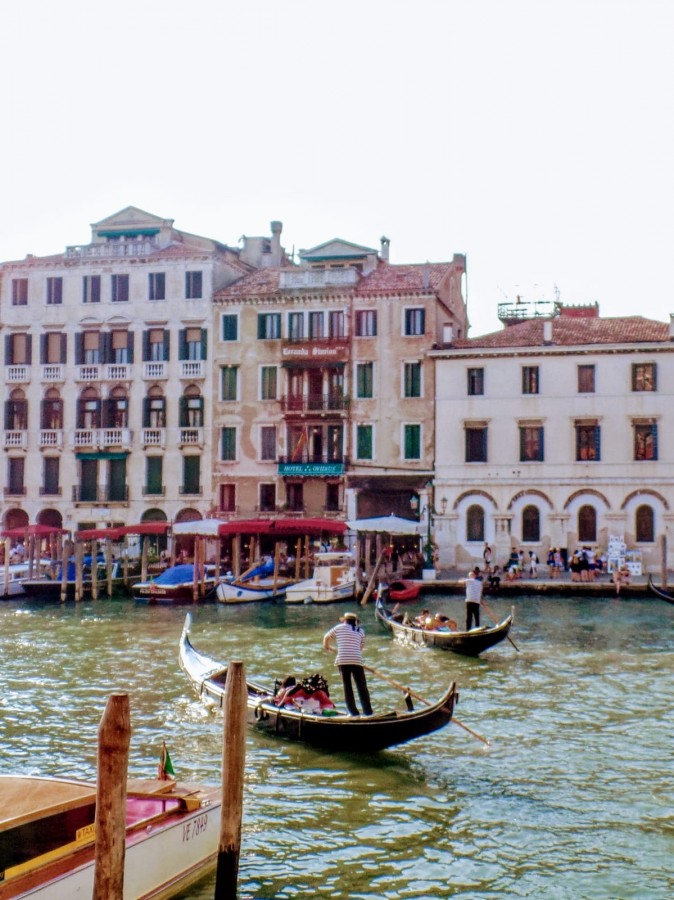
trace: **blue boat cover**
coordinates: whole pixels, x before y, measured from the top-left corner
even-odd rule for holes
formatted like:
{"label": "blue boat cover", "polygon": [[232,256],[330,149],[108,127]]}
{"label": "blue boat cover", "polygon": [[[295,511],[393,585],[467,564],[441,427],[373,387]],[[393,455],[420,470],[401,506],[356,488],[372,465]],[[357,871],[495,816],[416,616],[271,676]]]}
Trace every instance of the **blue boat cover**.
{"label": "blue boat cover", "polygon": [[160,585],[177,585],[185,583],[192,583],[194,579],[194,564],[181,564],[167,569],[158,576],[153,579],[154,583]]}
{"label": "blue boat cover", "polygon": [[244,576],[243,576],[238,580],[242,583],[258,576],[264,577],[273,574],[274,568],[274,563],[273,559],[269,559],[261,564]]}

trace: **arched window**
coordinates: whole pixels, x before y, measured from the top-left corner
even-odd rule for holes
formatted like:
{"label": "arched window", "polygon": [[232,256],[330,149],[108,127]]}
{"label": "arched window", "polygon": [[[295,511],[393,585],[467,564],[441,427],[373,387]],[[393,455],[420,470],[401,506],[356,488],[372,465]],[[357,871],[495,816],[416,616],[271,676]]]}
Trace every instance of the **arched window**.
{"label": "arched window", "polygon": [[654,514],[652,507],[645,505],[637,507],[636,514],[636,541],[642,543],[652,543],[655,539]]}
{"label": "arched window", "polygon": [[90,429],[97,429],[101,427],[101,402],[94,387],[83,390],[78,401],[77,414],[77,428],[85,430]]}
{"label": "arched window", "polygon": [[47,430],[59,430],[63,428],[63,403],[57,389],[48,389],[42,402],[41,419],[41,428]]}
{"label": "arched window", "polygon": [[538,542],[540,539],[540,515],[537,506],[528,506],[523,509],[522,516],[522,542]]}
{"label": "arched window", "polygon": [[594,543],[597,539],[597,528],[596,511],[594,507],[590,505],[586,505],[581,507],[578,513],[578,540],[581,542],[587,542]]}
{"label": "arched window", "polygon": [[484,511],[480,505],[473,505],[468,508],[466,516],[466,529],[468,541],[477,541],[481,542],[485,540],[484,533]]}

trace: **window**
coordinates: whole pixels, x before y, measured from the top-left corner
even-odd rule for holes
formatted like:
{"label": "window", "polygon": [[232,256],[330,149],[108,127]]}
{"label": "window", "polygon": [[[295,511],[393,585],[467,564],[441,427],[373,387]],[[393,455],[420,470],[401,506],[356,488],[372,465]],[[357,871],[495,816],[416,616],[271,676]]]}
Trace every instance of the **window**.
{"label": "window", "polygon": [[150,362],[159,362],[169,360],[169,331],[162,328],[147,329],[143,334],[143,361]]}
{"label": "window", "polygon": [[373,425],[369,424],[360,424],[356,426],[356,454],[358,459],[363,460],[373,460]]}
{"label": "window", "polygon": [[183,480],[182,493],[187,494],[195,494],[197,495],[201,493],[200,478],[200,457],[195,455],[183,456]]}
{"label": "window", "polygon": [[118,429],[128,427],[128,399],[121,388],[116,388],[110,397],[103,402],[103,427]]}
{"label": "window", "polygon": [[238,341],[238,315],[234,314],[224,314],[222,317],[222,341]]}
{"label": "window", "polygon": [[153,388],[148,396],[144,399],[143,422],[143,427],[151,429],[160,429],[166,427],[166,401],[164,396],[162,396],[158,388]]}
{"label": "window", "polygon": [[148,299],[152,301],[165,300],[165,272],[148,273]]}
{"label": "window", "polygon": [[259,485],[259,505],[260,511],[271,512],[276,510],[276,488],[275,484],[263,484],[265,483]]}
{"label": "window", "polygon": [[324,317],[322,312],[309,312],[309,337],[312,339],[320,339],[325,337]]}
{"label": "window", "polygon": [[260,313],[258,316],[258,339],[280,339],[281,335],[281,317],[280,313]]}
{"label": "window", "polygon": [[101,427],[101,402],[93,389],[86,389],[82,393],[77,405],[77,428],[86,430],[89,429],[97,429]]}
{"label": "window", "polygon": [[327,428],[327,457],[328,461],[341,461],[343,454],[342,448],[343,440],[343,425],[329,425]]}
{"label": "window", "polygon": [[579,423],[575,425],[576,431],[576,461],[598,461],[601,459],[600,446],[600,427],[595,423],[583,424]]}
{"label": "window", "polygon": [[28,426],[28,402],[22,390],[14,390],[5,404],[5,429],[8,431],[20,431],[27,430]]}
{"label": "window", "polygon": [[277,439],[277,430],[276,426],[262,426],[260,429],[260,459],[264,461],[276,461]]}
{"label": "window", "polygon": [[114,302],[129,302],[129,274],[113,274],[111,277],[111,300]]}
{"label": "window", "polygon": [[221,460],[226,461],[236,461],[236,428],[231,426],[226,426],[221,429]]}
{"label": "window", "polygon": [[539,366],[524,366],[522,369],[522,394],[539,394]]}
{"label": "window", "polygon": [[417,424],[405,424],[403,427],[404,441],[404,458],[408,460],[417,460],[421,459],[421,425]]}
{"label": "window", "polygon": [[289,509],[294,512],[302,512],[304,509],[304,485],[300,482],[288,482],[286,488],[287,501]]}
{"label": "window", "polygon": [[377,335],[377,314],[376,310],[361,310],[355,312],[355,335],[358,337],[373,337]]}
{"label": "window", "polygon": [[647,505],[641,505],[636,509],[635,521],[636,541],[640,543],[653,543],[655,540],[655,530],[654,513],[653,508]]}
{"label": "window", "polygon": [[236,494],[235,485],[230,483],[219,484],[220,506],[220,510],[224,512],[236,512]]}
{"label": "window", "polygon": [[89,276],[83,276],[82,283],[83,290],[82,293],[82,299],[83,303],[99,303],[101,300],[101,275],[91,275]]}
{"label": "window", "polygon": [[101,336],[99,332],[95,331],[89,331],[77,335],[76,342],[76,363],[80,365],[98,365],[101,361]]}
{"label": "window", "polygon": [[183,360],[196,361],[205,360],[207,355],[207,330],[197,327],[190,327],[180,331],[179,336],[179,359]]}
{"label": "window", "polygon": [[202,298],[203,279],[201,271],[189,271],[185,273],[185,295],[187,299],[198,299]]}
{"label": "window", "polygon": [[300,340],[304,338],[304,314],[300,312],[296,312],[288,314],[288,340]]}
{"label": "window", "polygon": [[261,373],[260,396],[261,400],[277,400],[277,390],[278,370],[276,366],[261,366]]}
{"label": "window", "polygon": [[43,484],[41,493],[44,495],[60,495],[59,480],[60,457],[45,457],[43,463]]}
{"label": "window", "polygon": [[653,461],[658,459],[657,434],[657,423],[650,424],[635,424],[634,429],[634,438],[635,442],[634,457],[635,461]]}
{"label": "window", "polygon": [[645,363],[643,364],[636,364],[632,365],[632,390],[636,392],[646,391],[651,392],[657,390],[656,381],[656,363]]}
{"label": "window", "polygon": [[25,484],[24,480],[25,472],[25,457],[8,457],[8,493],[15,495],[23,495],[25,492]]}
{"label": "window", "polygon": [[63,427],[63,402],[58,394],[57,390],[49,390],[42,402],[40,428],[46,430],[61,430]]}
{"label": "window", "polygon": [[404,313],[404,334],[407,336],[419,336],[425,334],[425,310],[422,308],[407,308]]}
{"label": "window", "polygon": [[21,333],[6,335],[5,346],[5,365],[30,365],[32,358],[32,342],[30,334],[21,332]]}
{"label": "window", "polygon": [[163,495],[164,491],[163,480],[163,456],[148,456],[146,459],[146,483],[144,493],[150,495]]}
{"label": "window", "polygon": [[487,462],[487,427],[482,425],[479,426],[473,425],[465,427],[465,456],[466,462]]}
{"label": "window", "polygon": [[81,502],[96,501],[98,497],[98,485],[99,463],[98,459],[82,459],[80,462],[80,483],[78,487],[78,496]]}
{"label": "window", "polygon": [[109,362],[118,365],[128,364],[133,362],[133,354],[132,350],[133,332],[119,330],[111,332],[110,337],[110,345]]}
{"label": "window", "polygon": [[28,278],[18,278],[16,279],[12,279],[12,298],[11,302],[13,306],[23,306],[28,304]]}
{"label": "window", "polygon": [[539,542],[540,538],[540,515],[539,510],[536,506],[530,505],[524,508],[522,514],[522,542]]}
{"label": "window", "polygon": [[484,395],[484,368],[469,368],[467,371],[467,392],[469,396]]}
{"label": "window", "polygon": [[329,312],[329,338],[341,338],[345,336],[345,319],[343,311],[339,310],[340,311],[333,311]]}
{"label": "window", "polygon": [[62,304],[63,298],[63,281],[62,277],[48,277],[46,284],[46,303],[49,305],[58,305]]}
{"label": "window", "polygon": [[595,365],[579,365],[577,370],[578,378],[578,393],[595,393]]}
{"label": "window", "polygon": [[590,505],[584,505],[579,509],[578,516],[578,540],[583,543],[595,543],[597,539],[597,516],[595,508]]}
{"label": "window", "polygon": [[236,401],[238,397],[238,366],[226,366],[221,368],[221,400],[226,401]]}
{"label": "window", "polygon": [[404,397],[409,398],[418,398],[422,396],[421,381],[422,371],[420,362],[404,363],[404,382],[403,389]]}
{"label": "window", "polygon": [[356,397],[363,399],[368,399],[373,397],[373,371],[374,365],[371,361],[366,363],[361,363],[356,365]]}
{"label": "window", "polygon": [[466,516],[466,536],[468,541],[482,542],[485,540],[484,515],[484,511],[482,507],[478,505],[472,505],[467,509]]}
{"label": "window", "polygon": [[543,426],[520,426],[520,462],[544,461],[543,434]]}
{"label": "window", "polygon": [[326,494],[325,507],[326,511],[335,512],[340,511],[340,487],[339,483],[333,482],[328,482],[326,485]]}
{"label": "window", "polygon": [[183,428],[198,428],[203,427],[204,421],[204,408],[203,399],[196,387],[191,386],[186,389],[184,396],[180,398],[179,426]]}
{"label": "window", "polygon": [[41,364],[54,365],[66,362],[66,335],[61,332],[47,332],[41,335]]}

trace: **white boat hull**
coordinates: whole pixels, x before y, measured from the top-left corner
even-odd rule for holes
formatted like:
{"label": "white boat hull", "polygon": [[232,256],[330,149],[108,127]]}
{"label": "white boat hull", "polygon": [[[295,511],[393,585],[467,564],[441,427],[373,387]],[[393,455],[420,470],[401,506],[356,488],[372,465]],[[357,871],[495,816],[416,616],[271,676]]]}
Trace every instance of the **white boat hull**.
{"label": "white boat hull", "polygon": [[280,600],[284,597],[286,590],[286,584],[279,584],[274,588],[273,580],[265,579],[253,585],[239,584],[232,582],[222,582],[218,584],[216,591],[216,597],[219,602],[232,604],[270,600],[275,598]]}
{"label": "white boat hull", "polygon": [[356,584],[355,580],[341,583],[332,586],[310,579],[294,585],[286,590],[285,603],[329,603],[351,599],[355,597]]}

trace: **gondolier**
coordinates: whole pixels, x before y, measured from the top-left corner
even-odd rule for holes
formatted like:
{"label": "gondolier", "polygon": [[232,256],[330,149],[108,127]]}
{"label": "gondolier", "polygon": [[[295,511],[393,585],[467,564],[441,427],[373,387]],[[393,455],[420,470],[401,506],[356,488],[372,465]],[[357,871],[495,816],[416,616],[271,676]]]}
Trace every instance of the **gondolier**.
{"label": "gondolier", "polygon": [[483,586],[483,582],[475,577],[475,571],[470,571],[465,581],[465,590],[466,594],[465,598],[466,606],[466,630],[469,631],[474,620],[476,628],[480,626],[480,606]]}
{"label": "gondolier", "polygon": [[[353,716],[360,715],[355,699],[353,689],[353,683],[355,683],[363,710],[364,715],[369,716],[373,714],[363,663],[362,652],[365,636],[356,613],[348,612],[341,617],[340,623],[336,625],[326,633],[323,639],[323,646],[325,650],[337,653],[336,663],[341,674],[346,704],[349,714]],[[338,645],[335,649],[331,642],[333,637]]]}

